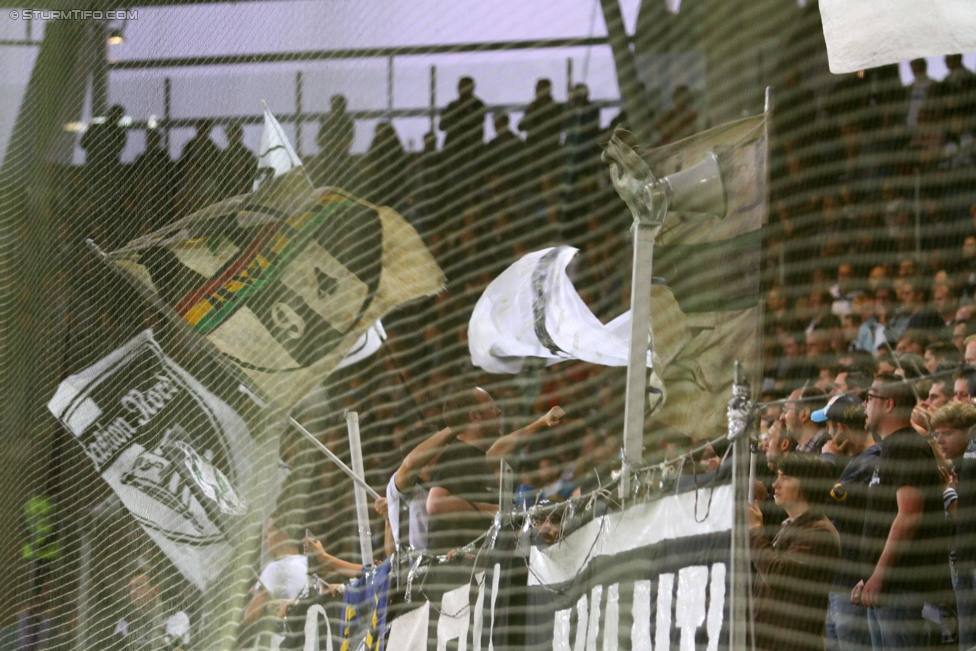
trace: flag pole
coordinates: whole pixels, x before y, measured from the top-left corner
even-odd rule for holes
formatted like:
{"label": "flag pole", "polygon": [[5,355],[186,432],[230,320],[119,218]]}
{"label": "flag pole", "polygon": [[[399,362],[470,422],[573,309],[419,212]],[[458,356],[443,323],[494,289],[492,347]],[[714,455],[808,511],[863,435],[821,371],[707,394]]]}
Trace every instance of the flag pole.
{"label": "flag pole", "polygon": [[337,467],[354,481],[357,485],[361,487],[371,496],[375,499],[382,497],[373,489],[358,475],[351,469],[336,455],[323,444],[319,441],[303,426],[292,416],[288,416],[288,421],[295,429],[311,442],[331,460]]}
{"label": "flag pole", "polygon": [[189,339],[195,343],[220,367],[239,383],[239,391],[247,396],[261,409],[266,408],[271,401],[253,383],[246,375],[226,361],[216,346],[198,333],[181,317],[152,291],[112,262],[109,257],[90,237],[85,240],[87,246],[104,265],[113,273],[123,278],[142,298],[148,302],[173,326]]}
{"label": "flag pole", "polygon": [[[367,499],[366,501],[365,481],[355,483],[354,490],[358,528],[363,567],[369,567],[373,565],[373,553]],[[359,414],[355,411],[347,411],[345,415],[348,430],[351,458],[355,474],[364,479],[365,475],[359,425]]]}

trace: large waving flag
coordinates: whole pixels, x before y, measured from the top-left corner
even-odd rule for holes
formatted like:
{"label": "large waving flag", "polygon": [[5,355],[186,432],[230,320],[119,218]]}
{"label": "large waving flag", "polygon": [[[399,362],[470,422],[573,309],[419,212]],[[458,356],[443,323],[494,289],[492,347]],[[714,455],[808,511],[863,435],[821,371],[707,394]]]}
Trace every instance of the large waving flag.
{"label": "large waving flag", "polygon": [[[609,324],[604,324],[593,314],[579,295],[565,270],[579,250],[570,246],[558,246],[527,254],[511,265],[489,284],[475,306],[468,328],[469,349],[473,364],[490,372],[514,374],[520,372],[528,358],[543,359],[550,365],[569,360],[579,360],[605,366],[627,366],[629,354],[629,312],[622,315]],[[648,352],[647,368],[655,368],[653,353]],[[661,386],[655,372],[652,376],[652,386],[660,390]]]}
{"label": "large waving flag", "polygon": [[249,482],[254,477],[252,462],[256,450],[243,420],[234,410],[163,353],[148,329],[98,362],[63,381],[47,406],[57,419],[67,428],[134,518],[188,580],[203,591],[220,574],[231,557],[233,530],[258,494]]}
{"label": "large waving flag", "polygon": [[262,185],[257,192],[209,207],[109,254],[116,264],[155,293],[201,335],[205,336],[249,377],[263,393],[284,408],[290,407],[336,368],[360,337],[388,311],[410,300],[439,292],[445,278],[415,230],[394,210],[373,205],[335,188],[312,189],[302,168],[296,168]]}
{"label": "large waving flag", "polygon": [[846,73],[922,57],[976,51],[976,13],[971,0],[929,0],[923,3],[916,0],[820,0],[819,4],[831,73]]}

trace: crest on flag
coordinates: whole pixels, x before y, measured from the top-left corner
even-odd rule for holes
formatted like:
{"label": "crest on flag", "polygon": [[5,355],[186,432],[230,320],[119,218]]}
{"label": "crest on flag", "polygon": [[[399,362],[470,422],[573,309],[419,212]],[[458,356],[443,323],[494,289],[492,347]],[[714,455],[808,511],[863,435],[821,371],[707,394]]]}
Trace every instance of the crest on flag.
{"label": "crest on flag", "polygon": [[160,350],[149,329],[87,369],[64,380],[47,407],[74,436],[105,481],[111,486],[129,512],[189,581],[202,590],[222,571],[232,551],[227,536],[234,524],[248,512],[247,481],[255,448],[242,418]]}

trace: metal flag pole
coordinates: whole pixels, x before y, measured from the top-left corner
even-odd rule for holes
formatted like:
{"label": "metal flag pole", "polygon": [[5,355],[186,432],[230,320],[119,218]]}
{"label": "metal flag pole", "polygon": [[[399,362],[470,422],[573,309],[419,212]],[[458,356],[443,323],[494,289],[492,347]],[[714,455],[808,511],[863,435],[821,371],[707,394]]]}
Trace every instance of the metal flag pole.
{"label": "metal flag pole", "polygon": [[651,313],[650,306],[654,242],[660,230],[667,207],[666,202],[660,202],[654,206],[660,208],[662,203],[664,210],[653,219],[642,215],[634,220],[633,231],[634,241],[631,292],[631,321],[629,355],[626,379],[625,408],[623,443],[623,463],[621,479],[622,499],[630,498],[632,470],[642,464],[643,437],[647,380],[647,354],[652,345],[650,340],[651,324]]}
{"label": "metal flag pole", "polygon": [[[730,605],[730,648],[747,648],[751,623],[749,599],[750,555],[749,536],[746,512],[750,503],[740,499],[747,494],[752,499],[751,487],[754,483],[755,464],[748,434],[753,416],[753,409],[749,386],[742,377],[742,368],[738,359],[735,363],[733,393],[727,407],[728,427],[728,437],[733,447],[733,498],[735,506],[731,540],[731,575],[730,582],[732,593]],[[749,482],[750,487],[743,490],[745,481]]]}
{"label": "metal flag pole", "polygon": [[[373,555],[371,535],[369,520],[369,509],[363,481],[355,484],[354,493],[363,566],[368,567],[373,566]],[[346,417],[350,446],[351,458],[354,472],[360,477],[365,478],[360,435],[358,411],[346,411]]]}
{"label": "metal flag pole", "polygon": [[373,489],[359,476],[351,469],[336,455],[323,444],[319,441],[302,425],[293,417],[293,416],[289,416],[288,421],[295,429],[311,442],[322,452],[343,472],[375,499],[382,497]]}

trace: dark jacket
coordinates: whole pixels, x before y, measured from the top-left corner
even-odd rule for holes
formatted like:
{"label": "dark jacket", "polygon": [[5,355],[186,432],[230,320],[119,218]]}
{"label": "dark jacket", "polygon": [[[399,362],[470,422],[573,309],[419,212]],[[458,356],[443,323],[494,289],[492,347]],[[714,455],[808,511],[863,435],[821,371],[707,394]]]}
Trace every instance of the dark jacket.
{"label": "dark jacket", "polygon": [[825,516],[808,511],[783,526],[772,543],[764,534],[762,527],[750,530],[752,561],[758,573],[755,595],[755,616],[756,648],[767,651],[806,650],[822,651],[829,591],[837,568],[840,554],[840,544],[838,532]]}

